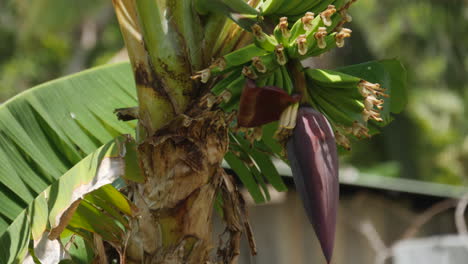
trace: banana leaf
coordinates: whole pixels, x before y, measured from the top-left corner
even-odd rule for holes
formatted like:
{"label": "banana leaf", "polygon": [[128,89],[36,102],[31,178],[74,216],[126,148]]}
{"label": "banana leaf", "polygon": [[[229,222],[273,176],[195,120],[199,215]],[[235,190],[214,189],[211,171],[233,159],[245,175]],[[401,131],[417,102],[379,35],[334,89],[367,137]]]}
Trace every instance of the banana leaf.
{"label": "banana leaf", "polygon": [[[113,112],[116,108],[137,106],[134,84],[129,63],[123,63],[97,68],[37,86],[11,99],[0,106],[0,242],[0,263],[16,263],[26,255],[31,238],[34,246],[38,245],[47,229],[52,233],[65,227],[61,217],[66,214],[68,207],[80,210],[79,202],[86,194],[110,183],[119,176],[123,176],[124,161],[122,152],[125,141],[113,141],[118,135],[134,133],[135,123],[118,121]],[[110,202],[127,201],[119,192],[111,192],[113,196],[100,195]],[[123,207],[117,209],[125,214]]]}

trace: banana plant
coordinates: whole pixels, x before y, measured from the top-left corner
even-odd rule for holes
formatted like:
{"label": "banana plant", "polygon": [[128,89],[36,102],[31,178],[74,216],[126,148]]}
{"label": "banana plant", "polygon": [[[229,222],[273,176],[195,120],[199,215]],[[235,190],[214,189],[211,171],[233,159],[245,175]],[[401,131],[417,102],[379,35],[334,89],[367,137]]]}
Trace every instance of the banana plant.
{"label": "banana plant", "polygon": [[[0,263],[93,263],[236,263],[240,253],[240,236],[246,235],[252,255],[257,250],[248,219],[244,201],[235,179],[221,167],[225,160],[257,204],[269,200],[268,183],[281,192],[287,189],[274,165],[274,158],[290,162],[296,186],[307,214],[319,239],[327,262],[332,259],[338,200],[338,153],[351,149],[350,140],[370,137],[391,121],[394,114],[403,110],[406,101],[404,69],[397,60],[374,61],[332,70],[304,68],[301,61],[344,46],[352,30],[343,27],[352,20],[348,12],[354,0],[285,1],[281,0],[112,0],[131,63],[103,67],[51,82],[29,90],[0,106],[0,193],[2,201],[0,205]],[[212,215],[215,207],[225,223],[224,237],[214,255],[211,227]]]}

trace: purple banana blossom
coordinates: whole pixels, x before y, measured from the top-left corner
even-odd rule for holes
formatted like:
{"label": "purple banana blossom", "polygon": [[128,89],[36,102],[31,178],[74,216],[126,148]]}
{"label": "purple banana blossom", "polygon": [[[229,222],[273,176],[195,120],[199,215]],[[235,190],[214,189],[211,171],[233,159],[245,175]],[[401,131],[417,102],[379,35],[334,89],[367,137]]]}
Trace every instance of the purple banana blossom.
{"label": "purple banana blossom", "polygon": [[312,108],[307,106],[299,108],[297,118],[297,123],[292,135],[287,144],[288,157],[291,167],[297,191],[298,191],[307,215],[314,228],[316,234],[320,242],[323,252],[328,263],[330,263],[332,256],[335,234],[337,212],[339,196],[338,163],[337,151],[334,134],[331,126],[327,119],[320,113]]}

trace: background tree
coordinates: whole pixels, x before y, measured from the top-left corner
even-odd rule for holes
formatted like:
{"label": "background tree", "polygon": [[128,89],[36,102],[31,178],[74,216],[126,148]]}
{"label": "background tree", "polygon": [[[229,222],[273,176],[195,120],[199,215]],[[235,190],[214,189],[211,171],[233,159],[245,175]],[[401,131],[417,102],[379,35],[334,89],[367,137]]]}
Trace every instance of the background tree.
{"label": "background tree", "polygon": [[[390,126],[386,128],[383,133],[367,143],[357,145],[350,161],[363,169],[373,167],[377,173],[397,177],[402,177],[449,184],[466,185],[467,143],[466,119],[462,117],[466,111],[466,99],[467,67],[466,58],[468,51],[465,47],[468,40],[461,32],[466,31],[466,15],[467,3],[463,1],[442,2],[413,0],[409,2],[395,1],[376,2],[372,1],[358,1],[354,7],[360,11],[355,13],[353,37],[350,41],[350,49],[339,54],[336,61],[337,65],[354,63],[367,59],[383,57],[397,57],[402,60],[408,71],[409,98],[410,102],[405,112]],[[398,170],[388,169],[386,174],[384,168],[378,169],[377,165],[385,161],[394,163]],[[431,18],[427,23],[421,23],[418,19]],[[374,153],[375,160],[368,158],[370,150]],[[381,38],[375,37],[382,32],[386,32],[385,37]]]}

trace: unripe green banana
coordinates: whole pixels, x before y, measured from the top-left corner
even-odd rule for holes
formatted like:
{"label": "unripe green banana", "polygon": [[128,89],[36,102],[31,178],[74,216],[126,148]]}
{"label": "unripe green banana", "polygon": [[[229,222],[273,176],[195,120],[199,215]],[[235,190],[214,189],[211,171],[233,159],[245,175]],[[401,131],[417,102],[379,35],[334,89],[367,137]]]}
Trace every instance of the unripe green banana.
{"label": "unripe green banana", "polygon": [[288,53],[291,58],[300,58],[307,54],[312,47],[316,46],[317,39],[316,41],[315,34],[318,29],[324,26],[322,21],[320,17],[316,17],[312,20],[308,22],[306,26],[303,22],[302,24],[304,28],[304,34],[298,36],[294,39],[290,38],[290,44],[288,49]]}
{"label": "unripe green banana", "polygon": [[280,43],[286,46],[288,45],[291,34],[290,30],[288,26],[288,21],[287,17],[281,17],[280,20],[279,24],[275,27],[274,31],[274,35],[278,43]]}
{"label": "unripe green banana", "polygon": [[361,114],[365,107],[363,101],[362,102],[362,97],[358,99],[355,99],[351,97],[345,96],[339,93],[335,93],[332,91],[328,91],[331,90],[337,90],[335,89],[322,89],[318,88],[320,89],[314,89],[315,93],[320,95],[323,98],[327,98],[327,101],[330,101],[337,105],[339,105],[340,109],[341,109],[347,112],[354,112],[358,114],[359,115]]}
{"label": "unripe green banana", "polygon": [[253,57],[258,56],[262,56],[268,53],[264,50],[259,48],[253,44],[249,45],[244,47],[236,50],[224,56],[224,60],[226,64],[226,69],[244,64],[250,61]]}
{"label": "unripe green banana", "polygon": [[291,0],[287,1],[287,4],[282,6],[280,12],[281,14],[290,15],[288,14],[293,14],[298,11],[296,11],[298,6],[300,6],[301,3],[305,1],[303,0]]}
{"label": "unripe green banana", "polygon": [[216,95],[218,95],[222,92],[233,82],[241,76],[242,68],[243,67],[240,67],[234,70],[227,76],[218,82],[212,87],[211,92]]}
{"label": "unripe green banana", "polygon": [[249,62],[254,57],[259,57],[268,53],[266,51],[258,47],[254,43],[234,51],[226,55],[216,63],[210,67],[212,75],[218,75],[229,71],[236,67],[243,65]]}
{"label": "unripe green banana", "polygon": [[362,116],[362,113],[365,108],[364,104],[361,100],[357,100],[352,98],[347,97],[343,97],[338,101],[339,105],[345,109],[355,113],[356,114],[360,117]]}
{"label": "unripe green banana", "polygon": [[[327,36],[327,32],[325,27],[318,27],[318,29],[314,31],[311,31],[306,34],[301,35],[296,38],[294,43],[288,48],[288,54],[290,58],[297,59],[302,59],[313,56],[316,56],[325,52],[331,49],[336,46],[335,39],[336,31],[329,36]],[[321,25],[323,23],[319,20],[317,25]]]}
{"label": "unripe green banana", "polygon": [[318,69],[306,69],[304,72],[308,81],[316,83],[321,86],[337,88],[346,88],[357,89],[357,86],[361,80],[360,78],[340,72],[330,70]]}
{"label": "unripe green banana", "polygon": [[351,1],[349,0],[334,0],[333,4],[336,8],[338,10],[342,8],[348,1]]}
{"label": "unripe green banana", "polygon": [[312,39],[313,39],[313,35],[320,27],[324,27],[326,25],[324,25],[322,20],[319,15],[318,15],[314,17],[314,19],[307,23],[304,27],[306,30],[306,34],[309,41]]}
{"label": "unripe green banana", "polygon": [[260,75],[268,74],[274,72],[279,66],[279,64],[278,64],[274,53],[269,53],[265,55],[260,57],[256,57],[252,58],[252,65]]}
{"label": "unripe green banana", "polygon": [[274,86],[276,82],[276,75],[273,73],[271,73],[267,79],[266,85],[264,86]]}
{"label": "unripe green banana", "polygon": [[324,98],[319,94],[316,93],[312,95],[313,100],[315,101],[317,105],[320,105],[320,108],[336,123],[346,126],[352,126],[355,120],[362,120],[362,115],[354,112],[343,112],[342,110],[332,103],[327,100],[329,99]]}
{"label": "unripe green banana", "polygon": [[[311,9],[313,9],[313,7],[319,5],[319,4],[324,1],[318,0],[303,0],[300,5],[296,6],[294,10],[289,11],[287,15],[295,16],[300,15],[302,15],[307,12],[315,12]],[[329,0],[331,1],[333,0]]]}
{"label": "unripe green banana", "polygon": [[274,72],[275,79],[275,83],[274,86],[276,86],[282,89],[283,89],[284,85],[283,80],[284,82],[282,72],[280,68],[277,68]]}
{"label": "unripe green banana", "polygon": [[264,33],[262,27],[257,24],[253,26],[252,27],[252,33],[254,36],[254,42],[256,46],[265,50],[269,52],[272,52],[279,43],[278,42],[273,36],[268,35]]}
{"label": "unripe green banana", "polygon": [[322,46],[320,46],[320,41],[317,41],[316,45],[310,49],[306,56],[308,57],[312,57],[317,56],[326,52],[336,47],[336,41],[335,37],[337,33],[335,32],[332,33],[332,34],[325,36],[323,41],[324,45]]}
{"label": "unripe green banana", "polygon": [[318,1],[320,2],[316,5],[310,8],[310,11],[316,13],[317,15],[326,10],[329,5],[335,5],[336,1],[332,0],[321,0],[323,1]]}
{"label": "unripe green banana", "polygon": [[292,81],[291,77],[286,67],[285,66],[281,66],[280,68],[282,73],[283,80],[283,84],[284,86],[282,87],[287,93],[291,95],[293,91],[294,87],[294,85]]}
{"label": "unripe green banana", "polygon": [[279,10],[282,6],[290,0],[265,0],[262,6],[260,7],[262,11],[262,15],[266,16],[270,15],[275,14],[275,12]]}
{"label": "unripe green banana", "polygon": [[255,79],[256,86],[261,87],[263,87],[267,85],[267,82],[270,76],[271,75],[267,75],[265,76],[259,77],[256,81]]}
{"label": "unripe green banana", "polygon": [[229,100],[229,102],[224,103],[220,105],[226,112],[229,112],[234,109],[238,105],[240,97],[242,93],[242,90],[246,81],[245,77],[242,74],[239,76],[225,88],[229,91],[231,92],[231,100]]}
{"label": "unripe green banana", "polygon": [[307,33],[306,28],[308,28],[308,26],[315,18],[314,14],[310,12],[309,12],[305,14],[305,15],[298,19],[296,21],[293,25],[291,29],[291,34],[288,45],[285,46],[288,47],[294,45],[294,44],[296,40],[299,36]]}
{"label": "unripe green banana", "polygon": [[[315,15],[319,17],[326,14],[331,12],[326,12],[331,4],[335,9],[336,13],[333,14],[331,19],[333,20],[332,24],[331,25],[327,25],[328,29],[328,32],[331,32],[341,20],[342,19],[338,18],[337,17],[335,21],[335,16],[337,12],[344,4],[344,0],[339,0],[335,1],[329,0],[324,0],[326,1],[321,1],[316,5],[306,10],[307,12],[311,12],[315,14]],[[298,18],[297,14],[296,16],[291,16],[290,18],[294,20]],[[308,1],[303,1],[306,2]]]}
{"label": "unripe green banana", "polygon": [[308,46],[307,39],[305,34],[298,36],[293,44],[287,48],[287,52],[288,56],[292,59],[298,59],[302,57],[306,54],[308,50]]}
{"label": "unripe green banana", "polygon": [[[322,90],[326,93],[331,95],[331,96],[352,98],[353,99],[362,101],[364,97],[360,94],[359,89],[358,87],[342,88],[337,87],[317,86],[318,89]],[[310,83],[310,80],[308,80],[308,83]],[[319,85],[316,82],[315,85]]]}

